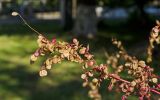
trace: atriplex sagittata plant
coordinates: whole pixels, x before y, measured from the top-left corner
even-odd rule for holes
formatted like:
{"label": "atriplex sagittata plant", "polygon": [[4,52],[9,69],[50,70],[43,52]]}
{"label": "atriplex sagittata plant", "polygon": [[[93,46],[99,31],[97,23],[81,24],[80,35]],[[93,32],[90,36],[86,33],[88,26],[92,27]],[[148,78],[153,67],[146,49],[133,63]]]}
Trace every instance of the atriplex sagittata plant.
{"label": "atriplex sagittata plant", "polygon": [[[20,16],[26,25],[38,34],[38,38],[37,41],[39,48],[31,55],[30,62],[33,63],[41,56],[47,56],[46,60],[41,67],[39,74],[42,77],[47,75],[49,69],[50,70],[51,69],[53,64],[60,63],[64,60],[67,60],[72,62],[76,62],[82,65],[81,69],[83,70],[81,77],[84,80],[83,85],[85,87],[89,87],[90,89],[88,93],[90,97],[94,99],[95,100],[101,100],[102,98],[100,94],[99,93],[99,89],[101,85],[101,83],[105,80],[110,80],[110,83],[108,87],[108,90],[112,90],[115,86],[118,91],[122,91],[124,94],[121,99],[126,100],[129,95],[137,95],[139,98],[139,100],[150,100],[151,94],[155,93],[160,95],[160,85],[158,82],[159,76],[154,74],[154,70],[151,66],[147,65],[152,61],[152,52],[154,48],[154,43],[160,44],[160,34],[159,36],[160,28],[160,22],[156,20],[156,25],[152,30],[149,39],[149,45],[147,51],[148,56],[146,61],[140,60],[135,57],[130,56],[127,52],[122,45],[121,41],[119,41],[116,39],[112,39],[112,43],[119,49],[118,53],[115,54],[115,56],[109,56],[106,64],[102,64],[98,65],[95,60],[93,55],[89,52],[89,44],[86,48],[84,45],[80,44],[78,40],[75,37],[71,43],[70,43],[62,41],[56,41],[56,38],[51,41],[49,40],[37,31],[28,25],[28,24],[22,17],[19,13],[13,11],[12,15],[15,16]],[[125,79],[121,78],[120,73],[126,71],[131,78],[127,80],[128,79]],[[108,68],[111,67],[111,66],[115,68],[115,72],[109,72]],[[123,64],[118,61],[123,60],[124,62]]]}

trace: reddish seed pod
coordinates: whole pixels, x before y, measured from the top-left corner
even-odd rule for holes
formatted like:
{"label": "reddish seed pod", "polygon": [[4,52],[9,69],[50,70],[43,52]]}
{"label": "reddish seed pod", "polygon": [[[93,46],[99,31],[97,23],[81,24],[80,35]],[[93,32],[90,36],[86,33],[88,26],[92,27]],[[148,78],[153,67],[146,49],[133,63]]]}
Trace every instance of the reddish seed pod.
{"label": "reddish seed pod", "polygon": [[56,38],[53,38],[52,40],[52,44],[55,44],[56,42]]}
{"label": "reddish seed pod", "polygon": [[85,57],[89,60],[94,56],[90,54],[85,54]]}
{"label": "reddish seed pod", "polygon": [[37,57],[40,55],[38,54],[40,53],[36,52],[33,54]]}
{"label": "reddish seed pod", "polygon": [[124,94],[121,99],[122,100],[126,100],[127,98]]}
{"label": "reddish seed pod", "polygon": [[153,28],[153,31],[156,33],[160,32],[159,31],[159,29],[157,28]]}
{"label": "reddish seed pod", "polygon": [[94,65],[94,61],[88,61],[87,64],[89,66],[93,66]]}
{"label": "reddish seed pod", "polygon": [[78,46],[79,45],[79,41],[75,38],[72,40],[75,45]]}
{"label": "reddish seed pod", "polygon": [[160,88],[160,84],[157,84],[157,87]]}
{"label": "reddish seed pod", "polygon": [[37,57],[41,54],[38,52],[38,49],[34,54],[35,57]]}
{"label": "reddish seed pod", "polygon": [[80,49],[79,52],[81,54],[85,54],[86,50],[86,48],[84,47]]}
{"label": "reddish seed pod", "polygon": [[75,44],[79,42],[78,41],[75,37],[73,40],[73,44],[74,42]]}

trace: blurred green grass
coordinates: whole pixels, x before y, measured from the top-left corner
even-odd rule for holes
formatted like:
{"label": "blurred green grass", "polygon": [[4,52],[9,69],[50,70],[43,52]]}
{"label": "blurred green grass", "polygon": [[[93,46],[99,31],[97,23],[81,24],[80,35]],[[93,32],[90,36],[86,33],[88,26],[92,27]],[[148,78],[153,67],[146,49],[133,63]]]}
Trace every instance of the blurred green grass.
{"label": "blurred green grass", "polygon": [[[27,28],[23,25],[19,24],[13,25],[0,25],[0,100],[91,100],[88,98],[87,89],[83,88],[81,84],[82,84],[82,80],[80,79],[81,71],[81,66],[75,63],[71,63],[66,61],[60,64],[53,65],[52,71],[51,69],[47,77],[42,78],[38,76],[38,72],[43,59],[39,59],[35,64],[31,65],[29,63],[29,59],[31,54],[36,50],[37,46],[36,42],[37,36],[33,33]],[[133,40],[132,35],[134,34],[129,35],[129,34],[121,36],[121,34],[117,34],[113,31],[108,31],[107,35],[103,30],[98,34],[98,38],[94,40],[79,39],[81,43],[89,43],[92,49],[91,50],[94,54],[99,63],[105,63],[105,57],[103,53],[104,48],[106,48],[112,52],[113,48],[109,47],[111,43],[109,39],[113,36],[119,37],[123,40]],[[32,25],[34,26],[43,33],[50,39],[55,36],[59,40],[63,40],[70,41],[73,36],[66,32],[61,31],[59,26],[52,23],[51,24],[45,23],[40,23]],[[122,93],[109,92],[106,90],[107,86],[104,82],[101,90],[103,96],[103,100],[120,100]],[[130,97],[129,100],[135,100],[135,97]]]}

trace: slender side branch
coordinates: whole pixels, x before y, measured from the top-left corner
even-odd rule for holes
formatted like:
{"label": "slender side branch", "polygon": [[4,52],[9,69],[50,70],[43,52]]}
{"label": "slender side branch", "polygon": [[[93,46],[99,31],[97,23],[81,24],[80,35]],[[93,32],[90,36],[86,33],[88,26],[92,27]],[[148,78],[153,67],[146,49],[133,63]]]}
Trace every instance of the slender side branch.
{"label": "slender side branch", "polygon": [[116,75],[113,74],[109,74],[109,76],[115,79],[126,83],[130,83],[130,82],[121,78]]}
{"label": "slender side branch", "polygon": [[160,95],[160,92],[152,88],[151,87],[150,91]]}
{"label": "slender side branch", "polygon": [[24,18],[17,12],[12,12],[12,16],[19,16],[21,18],[25,25],[26,25],[33,31],[39,35],[41,35],[40,32],[39,32],[30,26]]}

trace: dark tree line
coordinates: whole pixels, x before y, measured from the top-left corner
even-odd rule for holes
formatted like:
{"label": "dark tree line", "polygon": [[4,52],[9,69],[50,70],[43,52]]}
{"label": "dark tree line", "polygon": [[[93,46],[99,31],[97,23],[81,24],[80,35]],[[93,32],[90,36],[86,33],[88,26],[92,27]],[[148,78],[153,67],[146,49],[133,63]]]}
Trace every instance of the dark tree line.
{"label": "dark tree line", "polygon": [[[135,6],[137,7],[138,19],[143,22],[143,23],[148,21],[148,16],[144,9],[145,5],[149,3],[150,2],[155,1],[153,0],[77,0],[77,16],[75,20],[73,19],[72,18],[71,13],[68,12],[71,12],[72,8],[71,9],[72,5],[71,7],[72,3],[72,0],[66,0],[66,22],[65,27],[70,28],[73,26],[76,26],[75,30],[77,30],[76,33],[79,31],[79,33],[84,33],[84,34],[91,33],[95,33],[96,31],[96,25],[89,25],[92,24],[96,24],[96,22],[92,23],[88,23],[88,26],[94,26],[92,27],[87,27],[87,25],[86,25],[87,20],[88,20],[93,22],[93,20],[97,19],[95,18],[91,18],[94,16],[89,16],[90,15],[94,15],[95,12],[94,7],[96,7],[97,6],[99,2],[103,2],[104,4],[104,6],[111,7],[111,8],[114,7],[121,7],[119,6],[124,7]],[[83,27],[86,27],[88,28],[87,32]],[[87,13],[83,13],[83,12],[87,12],[88,11],[88,15],[87,14]],[[87,19],[87,16],[90,18]],[[83,18],[83,17],[86,17],[86,18],[84,18],[84,21]],[[77,28],[78,26],[79,28],[79,29]],[[82,30],[84,29],[84,32]],[[90,8],[90,12],[89,10]],[[84,23],[84,26],[83,25]]]}

